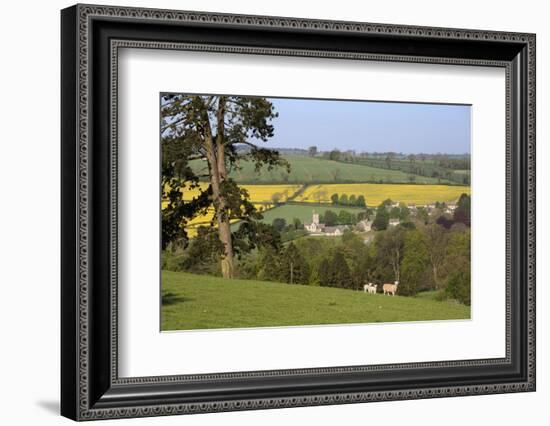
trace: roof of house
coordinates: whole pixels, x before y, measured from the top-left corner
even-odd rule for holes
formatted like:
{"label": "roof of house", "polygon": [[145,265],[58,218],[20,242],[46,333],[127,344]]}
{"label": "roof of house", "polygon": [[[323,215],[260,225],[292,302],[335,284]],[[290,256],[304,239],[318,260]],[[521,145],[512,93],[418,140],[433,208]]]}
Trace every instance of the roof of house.
{"label": "roof of house", "polygon": [[314,225],[320,228],[325,228],[325,224],[323,223],[315,223],[311,222],[313,223],[305,223],[304,226],[308,227]]}
{"label": "roof of house", "polygon": [[324,229],[326,233],[332,233],[336,231],[337,230],[344,231],[348,227],[344,225],[338,225],[336,226],[326,226]]}

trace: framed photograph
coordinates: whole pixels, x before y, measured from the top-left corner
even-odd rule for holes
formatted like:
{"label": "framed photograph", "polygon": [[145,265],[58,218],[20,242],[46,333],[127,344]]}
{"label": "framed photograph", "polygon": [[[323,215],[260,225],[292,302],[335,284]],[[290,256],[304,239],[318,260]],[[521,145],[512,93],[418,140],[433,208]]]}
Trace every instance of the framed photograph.
{"label": "framed photograph", "polygon": [[77,5],[61,11],[62,89],[62,368],[61,413],[69,419],[85,420],[535,391],[535,34],[115,7]]}

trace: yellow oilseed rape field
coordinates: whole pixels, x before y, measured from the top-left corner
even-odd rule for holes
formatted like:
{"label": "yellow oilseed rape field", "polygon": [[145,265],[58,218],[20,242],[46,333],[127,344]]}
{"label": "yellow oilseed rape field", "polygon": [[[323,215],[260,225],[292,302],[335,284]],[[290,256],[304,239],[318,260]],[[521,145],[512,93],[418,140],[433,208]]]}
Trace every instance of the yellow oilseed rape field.
{"label": "yellow oilseed rape field", "polygon": [[[211,221],[214,215],[214,208],[208,208],[206,214],[197,215],[187,223],[189,227],[201,225],[208,225]],[[254,204],[257,210],[261,212],[272,207],[271,205],[259,204]]]}
{"label": "yellow oilseed rape field", "polygon": [[[251,202],[256,203],[284,202],[295,194],[301,187],[301,185],[279,184],[281,185],[239,185],[239,187],[248,191]],[[201,191],[205,190],[209,184],[201,182],[200,184],[200,188],[190,189],[184,189],[184,200],[190,200],[198,196]]]}
{"label": "yellow oilseed rape field", "polygon": [[[250,195],[250,200],[260,212],[272,207],[272,202],[285,202],[297,192],[303,186],[299,185],[288,185],[283,184],[279,185],[240,185],[240,187],[246,189]],[[197,215],[193,219],[189,220],[186,227],[189,237],[195,237],[198,226],[208,226],[214,215],[214,208],[209,208],[205,214]],[[197,196],[208,187],[207,183],[201,182],[198,188],[191,189],[186,188],[182,191],[184,200],[190,201]],[[165,208],[168,202],[163,200],[161,208]]]}
{"label": "yellow oilseed rape field", "polygon": [[[210,224],[214,215],[214,208],[209,208],[205,214],[198,215],[193,218],[187,222],[186,229],[188,237],[192,238],[196,236],[197,230],[200,226],[210,226]],[[266,204],[255,204],[256,209],[261,212],[272,207],[272,205]],[[237,220],[232,220],[231,223],[237,222]],[[215,222],[213,226],[216,226]]]}
{"label": "yellow oilseed rape field", "polygon": [[389,184],[375,184],[361,183],[357,184],[325,184],[308,186],[305,191],[296,198],[295,201],[302,202],[308,202],[331,203],[330,197],[334,194],[352,196],[364,195],[367,206],[378,206],[388,198],[395,202],[402,202],[408,204],[424,205],[437,202],[441,202],[452,203],[456,202],[462,193],[471,194],[470,186],[427,185]]}

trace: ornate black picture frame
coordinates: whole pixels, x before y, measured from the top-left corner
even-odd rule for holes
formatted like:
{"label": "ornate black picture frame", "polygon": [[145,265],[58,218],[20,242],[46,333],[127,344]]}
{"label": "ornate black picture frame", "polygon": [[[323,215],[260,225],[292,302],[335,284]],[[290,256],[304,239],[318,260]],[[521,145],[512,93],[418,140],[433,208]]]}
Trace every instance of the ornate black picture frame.
{"label": "ornate black picture frame", "polygon": [[[535,391],[535,35],[531,34],[284,18],[83,5],[77,5],[61,11],[62,41],[62,149],[62,278],[61,299],[62,339],[61,414],[75,420],[85,420],[363,402],[528,391]],[[120,47],[191,50],[351,59],[503,67],[506,71],[507,146],[506,183],[507,201],[506,224],[506,354],[505,358],[365,366],[329,366],[325,368],[153,377],[119,378],[117,363],[117,127],[117,52]]]}

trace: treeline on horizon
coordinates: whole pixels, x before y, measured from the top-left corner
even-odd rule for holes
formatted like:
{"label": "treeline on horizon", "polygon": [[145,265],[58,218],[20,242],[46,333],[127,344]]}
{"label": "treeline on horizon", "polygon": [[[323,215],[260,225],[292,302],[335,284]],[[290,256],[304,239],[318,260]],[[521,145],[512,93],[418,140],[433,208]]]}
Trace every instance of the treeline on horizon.
{"label": "treeline on horizon", "polygon": [[[277,217],[271,225],[261,224],[253,244],[240,236],[249,234],[239,229],[233,235],[238,254],[236,269],[238,278],[306,285],[333,287],[351,290],[360,290],[364,284],[371,282],[379,284],[399,281],[398,296],[415,296],[419,291],[430,290],[437,291],[438,298],[455,300],[466,305],[470,305],[470,197],[463,193],[453,214],[445,213],[445,204],[438,204],[430,214],[424,208],[411,213],[405,206],[393,207],[391,200],[385,200],[376,210],[368,209],[359,218],[340,217],[326,211],[320,221],[355,224],[358,219],[370,218],[375,231],[372,240],[367,241],[350,226],[341,237],[323,237],[291,238],[308,235],[299,219],[288,223]],[[163,252],[162,269],[220,276],[219,256],[220,246],[215,230],[202,226],[197,235],[186,248],[175,249],[171,247]],[[396,226],[388,226],[391,217],[399,218],[401,222]]]}
{"label": "treeline on horizon", "polygon": [[[456,165],[465,165],[468,167],[454,167],[460,169],[469,169],[471,155],[468,153],[457,154],[440,152],[434,153],[426,153],[422,152],[412,153],[407,153],[391,151],[366,151],[346,150],[340,150],[336,148],[329,150],[319,150],[315,145],[307,148],[293,148],[279,147],[267,148],[278,152],[283,155],[292,155],[315,156],[326,158],[330,157],[331,152],[333,157],[340,154],[342,160],[348,160],[353,157],[358,158],[384,159],[389,156],[394,159],[399,160],[408,160],[411,155],[421,161],[433,161],[438,162],[443,161],[444,166],[447,166],[446,160],[465,160],[465,163],[456,163]],[[247,152],[250,148],[246,146],[239,146],[238,151]]]}

